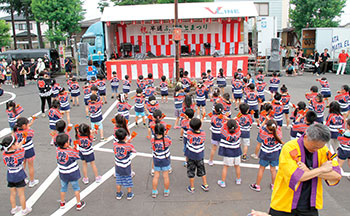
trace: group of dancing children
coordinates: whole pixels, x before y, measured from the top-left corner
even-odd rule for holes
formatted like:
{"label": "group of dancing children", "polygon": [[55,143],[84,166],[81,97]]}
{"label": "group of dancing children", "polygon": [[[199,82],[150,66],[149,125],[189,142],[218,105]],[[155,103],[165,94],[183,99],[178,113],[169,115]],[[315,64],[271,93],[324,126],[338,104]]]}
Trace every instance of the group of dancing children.
{"label": "group of dancing children", "polygon": [[[350,119],[346,120],[350,112],[349,85],[343,85],[333,101],[329,102],[331,95],[329,84],[326,78],[317,79],[322,88],[319,93],[317,85],[312,86],[309,93],[305,94],[308,103],[301,101],[293,105],[286,85],[280,85],[279,75],[275,72],[269,82],[270,101],[266,101],[265,96],[267,83],[261,70],[254,80],[250,74],[244,75],[242,71],[237,71],[232,80],[232,94],[225,92],[226,80],[223,69],[220,69],[217,77],[212,76],[210,70],[202,73],[202,77],[198,83],[190,79],[187,71],[181,72],[181,82],[176,84],[174,90],[175,122],[173,129],[180,129],[180,138],[183,142],[183,148],[189,181],[186,191],[195,193],[195,176],[202,178],[201,190],[209,191],[204,160],[206,133],[202,127],[206,119],[210,117],[211,148],[208,165],[213,166],[216,152],[223,157],[223,165],[221,177],[216,183],[221,187],[226,187],[228,167],[234,167],[236,175],[235,182],[238,186],[242,183],[240,165],[241,161],[250,160],[247,154],[251,141],[251,130],[253,123],[258,126],[257,145],[251,157],[259,160],[259,168],[256,181],[249,187],[255,191],[260,191],[262,178],[266,167],[270,166],[272,190],[279,159],[279,154],[284,143],[282,139],[282,127],[287,126],[290,130],[290,138],[295,139],[300,138],[309,126],[315,123],[327,125],[332,133],[332,139],[328,146],[338,152],[338,158],[341,166],[350,157]],[[136,151],[132,143],[137,134],[128,129],[129,112],[132,107],[128,102],[128,98],[134,102],[136,128],[142,122],[143,126],[149,130],[147,138],[151,141],[153,160],[151,173],[153,177],[151,197],[158,197],[158,184],[161,173],[164,179],[164,196],[168,197],[170,193],[169,173],[172,173],[170,150],[172,139],[167,135],[172,126],[164,122],[165,117],[156,98],[156,90],[152,73],[146,79],[142,75],[137,78],[137,87],[135,96],[129,97],[131,82],[127,74],[122,81],[122,92],[118,94],[120,80],[114,71],[110,80],[112,96],[117,98],[117,114],[112,121],[114,125],[114,140],[113,149],[115,156],[116,198],[120,200],[124,195],[122,187],[127,189],[126,199],[131,200],[134,196],[132,190],[134,173],[131,163]],[[91,165],[97,183],[103,181],[96,168],[93,144],[99,130],[101,139],[104,143],[102,106],[107,103],[106,94],[106,81],[101,75],[97,80],[93,78],[84,84],[83,90],[86,115],[91,124],[83,124],[74,125],[75,139],[70,138],[69,132],[73,129],[69,116],[70,106],[70,96],[74,107],[79,104],[80,87],[75,78],[71,77],[67,80],[68,92],[56,83],[53,88],[53,102],[48,114],[52,139],[50,143],[56,147],[57,159],[61,183],[61,197],[60,208],[65,208],[65,196],[69,182],[73,187],[77,202],[76,209],[81,210],[86,204],[80,198],[80,189],[78,181],[81,177],[77,159],[83,160],[83,184],[89,184],[87,173],[87,164]],[[34,131],[30,128],[36,117],[30,120],[21,116],[23,108],[11,100],[7,105],[8,121],[13,133],[2,140],[1,146],[4,151],[3,156],[5,164],[8,168],[7,179],[11,194],[11,215],[21,211],[26,215],[32,210],[25,205],[24,187],[28,183],[31,188],[40,182],[34,178],[34,162],[35,154],[33,141]],[[160,88],[161,103],[168,103],[168,83],[165,76],[161,76]],[[207,114],[205,109],[208,99],[213,104],[211,112]],[[30,179],[26,180],[25,168],[28,163]],[[231,109],[232,104],[238,112],[236,116],[232,116]],[[21,203],[21,207],[16,206],[16,196],[17,192]],[[330,112],[325,120],[324,117],[327,106]],[[62,118],[66,113],[68,126]],[[192,87],[196,88],[194,92],[190,92]],[[214,89],[215,79],[218,85]],[[285,116],[286,124],[282,124]],[[289,114],[291,108],[295,110]]]}

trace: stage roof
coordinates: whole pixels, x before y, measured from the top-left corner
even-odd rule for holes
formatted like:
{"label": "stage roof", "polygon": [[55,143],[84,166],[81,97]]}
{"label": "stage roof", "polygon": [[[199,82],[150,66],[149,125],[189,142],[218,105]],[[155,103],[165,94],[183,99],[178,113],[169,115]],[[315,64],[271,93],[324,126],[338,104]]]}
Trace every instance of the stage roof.
{"label": "stage roof", "polygon": [[[191,19],[214,18],[243,17],[253,17],[258,16],[256,8],[253,2],[247,1],[235,1],[231,2],[216,2],[194,3],[182,3],[178,4],[178,19]],[[129,21],[156,20],[167,20],[174,19],[174,4],[152,4],[148,5],[134,5],[122,6],[106,7],[102,15],[101,20],[106,22],[108,21],[112,22]]]}

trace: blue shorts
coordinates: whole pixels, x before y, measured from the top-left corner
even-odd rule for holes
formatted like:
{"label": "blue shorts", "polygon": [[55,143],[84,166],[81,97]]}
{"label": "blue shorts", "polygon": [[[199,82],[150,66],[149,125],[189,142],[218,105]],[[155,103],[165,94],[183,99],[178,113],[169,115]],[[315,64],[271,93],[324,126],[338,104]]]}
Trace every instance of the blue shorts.
{"label": "blue shorts", "polygon": [[91,128],[94,129],[95,129],[95,125],[97,125],[99,128],[99,130],[103,130],[103,126],[102,121],[98,122],[91,122]]}
{"label": "blue shorts", "polygon": [[79,191],[80,189],[79,185],[78,180],[74,181],[66,182],[62,180],[60,180],[61,182],[61,192],[67,192],[68,190],[68,184],[71,183],[72,185],[73,190],[75,191]]}
{"label": "blue shorts", "polygon": [[168,91],[161,91],[161,96],[168,96]]}
{"label": "blue shorts", "polygon": [[135,110],[135,114],[138,118],[139,116],[144,117],[145,116],[145,112],[136,112]]}
{"label": "blue shorts", "polygon": [[206,106],[206,101],[196,101],[196,105],[199,106]]}
{"label": "blue shorts", "polygon": [[65,107],[60,107],[60,111],[70,111],[70,105],[69,105]]}
{"label": "blue shorts", "polygon": [[259,98],[261,102],[264,102],[265,100],[265,95],[258,95],[258,100]]}
{"label": "blue shorts", "polygon": [[123,87],[123,93],[129,93],[130,91],[130,89],[124,89]]}
{"label": "blue shorts", "polygon": [[77,97],[80,96],[80,92],[76,93],[71,93],[72,98],[73,97]]}
{"label": "blue shorts", "polygon": [[279,120],[281,121],[276,121],[278,126],[282,127],[283,125],[283,120]]}
{"label": "blue shorts", "polygon": [[218,84],[219,89],[220,88],[222,88],[226,87],[227,84],[226,83],[224,84]]}
{"label": "blue shorts", "polygon": [[289,114],[290,110],[289,112],[289,109],[284,109],[283,112],[285,114]]}
{"label": "blue shorts", "polygon": [[277,167],[279,164],[279,160],[269,161],[261,159],[259,161],[259,165],[264,166],[262,167],[266,167],[270,165],[272,167]]}
{"label": "blue shorts", "polygon": [[35,155],[34,146],[33,148],[26,150],[25,149],[25,153],[24,158],[27,159],[33,158]]}
{"label": "blue shorts", "polygon": [[86,106],[88,106],[89,102],[90,99],[86,99],[84,98],[85,107]]}
{"label": "blue shorts", "polygon": [[94,161],[95,161],[95,157],[93,151],[92,153],[88,155],[83,155],[80,151],[79,154],[81,160],[86,162],[88,163]]}
{"label": "blue shorts", "polygon": [[120,86],[111,86],[112,93],[118,93],[118,87]]}
{"label": "blue shorts", "polygon": [[154,166],[154,171],[162,172],[163,171],[169,171],[171,169],[171,165],[167,165],[169,166],[162,167]]}
{"label": "blue shorts", "polygon": [[338,158],[342,160],[350,159],[350,151],[346,151],[340,148],[338,148]]}
{"label": "blue shorts", "polygon": [[273,87],[269,87],[269,91],[272,93],[276,93],[278,90],[278,88]]}
{"label": "blue shorts", "polygon": [[324,121],[324,117],[317,117],[316,122],[323,124]]}
{"label": "blue shorts", "polygon": [[102,90],[102,91],[99,90],[98,92],[100,96],[106,96],[106,90]]}
{"label": "blue shorts", "polygon": [[234,94],[234,99],[241,99],[243,95],[244,94]]}
{"label": "blue shorts", "polygon": [[324,98],[328,98],[331,97],[331,92],[322,92],[321,90],[321,93]]}
{"label": "blue shorts", "polygon": [[182,112],[182,110],[180,109],[175,109],[175,117],[178,117],[176,118],[180,117],[180,116]]}
{"label": "blue shorts", "polygon": [[125,176],[119,175],[116,171],[115,175],[116,173],[116,184],[119,185],[123,186],[124,187],[129,188],[133,187],[133,183],[131,175],[127,176]]}

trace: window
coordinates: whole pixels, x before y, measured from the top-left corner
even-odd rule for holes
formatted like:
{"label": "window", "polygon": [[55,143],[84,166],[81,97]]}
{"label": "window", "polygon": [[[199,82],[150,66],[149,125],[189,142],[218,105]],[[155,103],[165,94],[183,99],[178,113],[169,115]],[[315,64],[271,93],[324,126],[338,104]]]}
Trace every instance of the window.
{"label": "window", "polygon": [[[27,30],[27,26],[26,23],[18,23],[20,24],[15,24],[15,29],[22,30]],[[30,30],[33,30],[33,26],[31,22],[30,24],[29,27],[30,25]]]}
{"label": "window", "polygon": [[95,46],[95,37],[84,37],[82,40],[83,43],[87,43],[91,46]]}
{"label": "window", "polygon": [[259,16],[269,16],[269,3],[254,3],[255,5]]}

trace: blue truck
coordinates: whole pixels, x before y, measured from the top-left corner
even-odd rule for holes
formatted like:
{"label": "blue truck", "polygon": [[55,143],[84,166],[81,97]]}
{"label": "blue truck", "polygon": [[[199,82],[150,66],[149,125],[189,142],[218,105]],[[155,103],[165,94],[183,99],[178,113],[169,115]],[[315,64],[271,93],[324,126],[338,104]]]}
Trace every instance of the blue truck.
{"label": "blue truck", "polygon": [[92,60],[94,65],[99,65],[103,64],[106,59],[105,52],[105,37],[103,23],[101,22],[96,22],[89,27],[82,37],[81,42],[82,43],[87,43],[88,45],[88,60]]}

